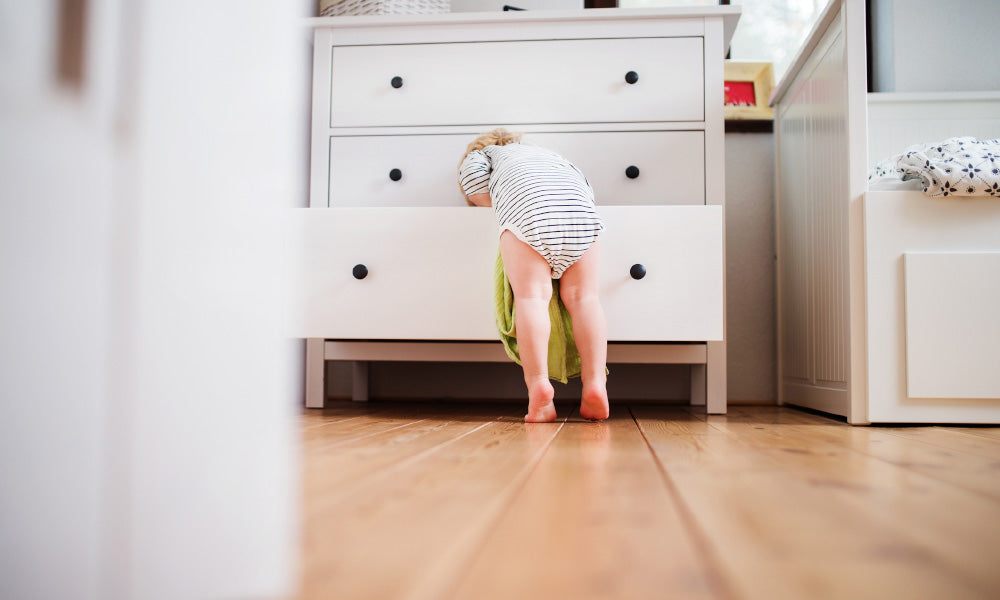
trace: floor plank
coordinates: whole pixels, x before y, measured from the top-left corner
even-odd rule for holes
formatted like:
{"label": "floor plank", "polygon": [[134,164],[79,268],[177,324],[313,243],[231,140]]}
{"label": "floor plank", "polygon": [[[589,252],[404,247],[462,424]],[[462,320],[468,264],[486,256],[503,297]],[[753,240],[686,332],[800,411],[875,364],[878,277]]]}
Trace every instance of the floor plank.
{"label": "floor plank", "polygon": [[603,423],[569,422],[560,432],[522,490],[505,513],[453,596],[457,598],[655,598],[670,590],[670,598],[698,598],[719,597],[722,588],[676,509],[650,452],[626,407],[614,406],[611,419]]}
{"label": "floor plank", "polygon": [[1000,441],[984,437],[969,436],[938,427],[916,428],[880,428],[871,429],[868,437],[872,443],[864,450],[874,456],[956,486],[1000,501]]}
{"label": "floor plank", "polygon": [[307,520],[316,514],[322,514],[338,502],[376,480],[403,469],[497,418],[516,419],[513,411],[494,410],[479,414],[474,410],[461,411],[437,409],[405,427],[395,427],[370,435],[355,438],[311,452],[304,464],[304,475],[306,503],[304,509]]}
{"label": "floor plank", "polygon": [[961,430],[945,426],[931,426],[929,427],[877,427],[881,431],[887,431],[904,438],[974,456],[982,458],[1000,459],[1000,439],[987,436],[970,435]]}
{"label": "floor plank", "polygon": [[[976,587],[986,597],[993,597],[1000,588],[1000,572],[996,568],[1000,547],[1000,502],[984,493],[994,486],[992,481],[978,481],[953,453],[905,440],[878,428],[845,426],[837,429],[793,426],[801,442],[808,442],[816,452],[825,455],[825,460],[810,460],[799,467],[830,474],[823,483],[837,487],[837,497],[861,511],[866,511],[891,530],[893,537],[935,558],[935,565],[960,574],[962,581]],[[849,470],[853,457],[847,458],[845,452],[875,458],[863,466],[863,474]]]}
{"label": "floor plank", "polygon": [[481,532],[486,530],[562,424],[525,425],[521,420],[522,407],[517,407],[518,416],[486,421],[455,441],[366,486],[311,514],[307,532],[303,598],[399,598],[438,586],[442,573],[453,579],[452,565],[480,542]]}
{"label": "floor plank", "polygon": [[[813,415],[754,410],[706,419],[730,439],[706,438],[712,446],[724,445],[731,456],[741,456],[736,465],[720,458],[718,451],[691,455],[691,441],[657,434],[657,413],[636,410],[640,423],[708,539],[728,569],[736,587],[749,598],[789,597],[835,598],[859,596],[986,597],[1000,585],[990,567],[1000,548],[989,524],[979,530],[982,519],[996,520],[997,506],[983,498],[952,489],[925,476],[853,450],[872,429],[852,427]],[[943,508],[963,506],[967,512],[955,515]]]}
{"label": "floor plank", "polygon": [[306,431],[315,428],[350,419],[357,419],[380,411],[382,406],[356,403],[339,403],[323,409],[304,409],[302,416],[302,429]]}
{"label": "floor plank", "polygon": [[301,598],[644,598],[648,597],[746,599],[889,597],[995,598],[1000,587],[1000,501],[997,497],[998,427],[856,427],[812,413],[783,407],[732,407],[728,416],[705,415],[701,408],[617,403],[608,423],[590,423],[573,416],[556,424],[524,425],[522,404],[370,403],[302,414],[304,522]]}
{"label": "floor plank", "polygon": [[950,430],[966,434],[1000,440],[1000,427],[992,426],[991,427],[979,426],[974,427],[969,426],[965,427],[949,427]]}
{"label": "floor plank", "polygon": [[303,432],[302,441],[308,452],[320,452],[349,441],[377,435],[383,432],[412,425],[426,418],[426,415],[414,410],[405,411],[384,409],[375,411],[368,409],[359,409],[365,411],[360,418],[339,418],[320,427],[311,428]]}
{"label": "floor plank", "polygon": [[[779,457],[782,468],[792,473],[796,469],[820,475],[816,482],[834,487],[841,501],[849,503],[859,511],[866,511],[891,529],[895,537],[936,557],[936,563],[961,574],[962,580],[984,592],[1000,590],[1000,575],[994,567],[1000,551],[1000,504],[987,493],[993,484],[992,478],[983,481],[981,464],[970,465],[977,457],[963,455],[900,436],[900,431],[916,435],[919,428],[854,427],[839,423],[835,426],[806,415],[811,420],[757,433],[755,442],[766,452]],[[861,463],[857,470],[857,455],[876,459]],[[795,422],[802,418],[792,413],[789,420]],[[775,439],[776,432],[780,432],[784,440]]]}

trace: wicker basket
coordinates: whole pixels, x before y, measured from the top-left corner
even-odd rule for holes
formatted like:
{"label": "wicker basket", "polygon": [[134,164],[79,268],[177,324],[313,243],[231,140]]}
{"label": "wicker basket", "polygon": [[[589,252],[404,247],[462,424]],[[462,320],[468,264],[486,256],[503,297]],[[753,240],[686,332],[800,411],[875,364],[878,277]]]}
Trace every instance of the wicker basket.
{"label": "wicker basket", "polygon": [[430,14],[450,12],[450,0],[319,0],[320,16],[363,15],[404,14]]}

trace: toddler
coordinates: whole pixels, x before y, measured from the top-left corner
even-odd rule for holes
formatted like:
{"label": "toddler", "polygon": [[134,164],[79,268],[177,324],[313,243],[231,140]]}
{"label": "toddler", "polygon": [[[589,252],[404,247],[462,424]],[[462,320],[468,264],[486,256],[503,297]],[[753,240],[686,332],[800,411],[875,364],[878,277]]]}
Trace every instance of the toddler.
{"label": "toddler", "polygon": [[570,315],[574,335],[581,361],[582,394],[580,412],[587,419],[607,419],[609,412],[606,384],[607,335],[604,314],[598,296],[598,237],[604,226],[595,208],[593,191],[583,174],[567,160],[554,152],[533,145],[520,143],[520,135],[497,129],[478,138],[469,145],[459,169],[459,183],[470,205],[493,208],[500,230],[500,254],[514,297],[515,330],[529,398],[526,422],[547,422],[555,420],[554,391],[548,376],[547,354],[550,325],[548,306],[553,292],[552,279],[560,279],[560,297]]}

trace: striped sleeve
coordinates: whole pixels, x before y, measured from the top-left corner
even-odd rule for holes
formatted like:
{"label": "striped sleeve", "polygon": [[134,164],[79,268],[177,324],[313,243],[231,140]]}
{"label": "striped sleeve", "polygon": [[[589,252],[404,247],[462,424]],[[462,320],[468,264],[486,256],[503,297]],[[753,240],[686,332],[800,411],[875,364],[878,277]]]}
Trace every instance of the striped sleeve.
{"label": "striped sleeve", "polygon": [[490,160],[482,150],[475,150],[467,155],[459,169],[459,181],[464,192],[467,196],[475,194],[488,192],[491,169]]}

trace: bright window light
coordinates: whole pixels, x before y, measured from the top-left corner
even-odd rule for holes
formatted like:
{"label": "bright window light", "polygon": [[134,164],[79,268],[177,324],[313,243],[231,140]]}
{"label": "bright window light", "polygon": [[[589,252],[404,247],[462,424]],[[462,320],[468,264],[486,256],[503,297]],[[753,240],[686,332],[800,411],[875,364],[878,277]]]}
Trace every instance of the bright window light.
{"label": "bright window light", "polygon": [[[732,0],[731,4],[742,6],[742,15],[731,43],[731,60],[773,63],[776,82],[781,79],[828,0]],[[718,0],[619,0],[619,7],[705,6],[720,4]]]}

